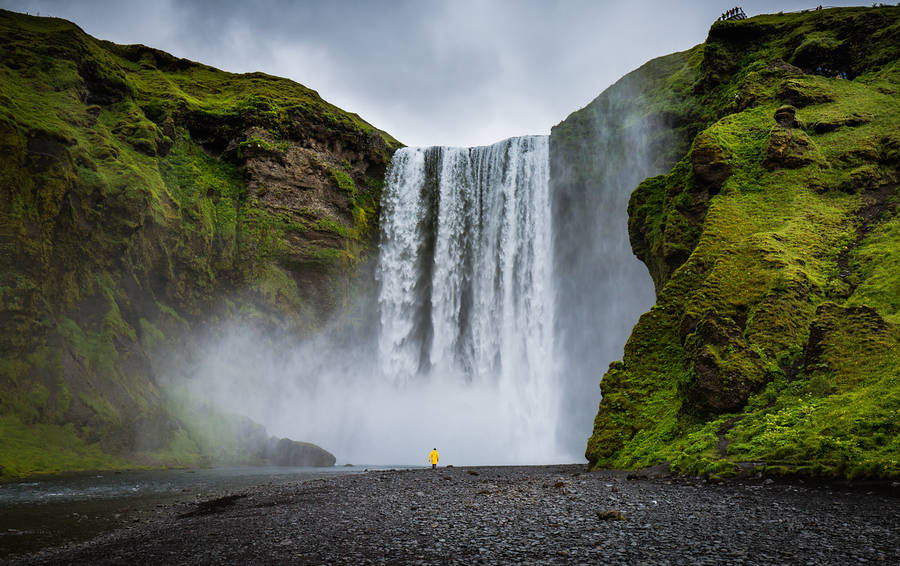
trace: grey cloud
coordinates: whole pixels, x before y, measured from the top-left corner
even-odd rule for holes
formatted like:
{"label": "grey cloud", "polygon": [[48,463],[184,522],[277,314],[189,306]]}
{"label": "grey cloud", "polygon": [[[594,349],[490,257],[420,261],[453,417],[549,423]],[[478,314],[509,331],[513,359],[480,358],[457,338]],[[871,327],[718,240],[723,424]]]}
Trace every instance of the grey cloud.
{"label": "grey cloud", "polygon": [[[738,2],[703,1],[674,3],[660,0],[621,2],[577,0],[433,1],[287,1],[118,1],[0,0],[0,7],[72,19],[90,34],[121,43],[143,43],[233,72],[261,71],[288,77],[318,91],[327,100],[361,116],[410,145],[478,145],[525,133],[548,133],[551,126],[591,100],[619,77],[654,57],[688,48],[703,41],[710,25],[723,10]],[[812,8],[806,1],[757,1],[740,3],[748,14]]]}

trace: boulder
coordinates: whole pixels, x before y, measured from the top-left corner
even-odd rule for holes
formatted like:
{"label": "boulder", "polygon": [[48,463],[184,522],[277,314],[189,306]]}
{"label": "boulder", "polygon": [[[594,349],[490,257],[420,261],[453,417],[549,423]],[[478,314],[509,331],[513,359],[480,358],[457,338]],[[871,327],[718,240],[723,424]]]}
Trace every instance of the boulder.
{"label": "boulder", "polygon": [[694,366],[696,381],[693,385],[692,406],[698,410],[718,413],[736,410],[742,407],[753,392],[758,389],[760,384],[758,379],[754,379],[752,372],[744,371],[740,364],[729,363],[745,352],[729,356],[730,360],[722,360],[719,353],[714,348],[707,346],[695,357]]}
{"label": "boulder", "polygon": [[[826,161],[810,138],[803,131],[780,125],[776,125],[771,132],[767,148],[766,158],[762,164],[770,171],[778,169],[794,169],[815,163],[825,165]],[[782,119],[786,119],[787,114],[782,114]]]}
{"label": "boulder", "polygon": [[691,156],[692,169],[696,183],[703,188],[711,195],[717,194],[726,180],[732,173],[725,151],[712,134],[703,131],[695,140]]}
{"label": "boulder", "polygon": [[597,511],[597,515],[598,519],[605,521],[610,520],[625,520],[624,514],[619,510],[608,510],[606,511]]}
{"label": "boulder", "polygon": [[796,119],[796,108],[790,105],[785,105],[778,108],[775,113],[774,116],[775,121],[780,125],[786,128],[792,128],[799,127],[799,124]]}
{"label": "boulder", "polygon": [[311,443],[300,442],[285,438],[278,439],[272,436],[269,441],[265,454],[266,459],[274,466],[295,466],[328,467],[333,466],[336,460],[335,456],[329,452]]}
{"label": "boulder", "polygon": [[751,349],[743,335],[742,326],[729,317],[722,316],[711,310],[698,315],[686,314],[681,321],[681,331],[685,352],[694,360],[693,367],[696,379],[687,384],[685,392],[690,400],[689,406],[702,412],[720,412],[737,409],[744,405],[751,394],[766,381],[759,364],[759,355]]}

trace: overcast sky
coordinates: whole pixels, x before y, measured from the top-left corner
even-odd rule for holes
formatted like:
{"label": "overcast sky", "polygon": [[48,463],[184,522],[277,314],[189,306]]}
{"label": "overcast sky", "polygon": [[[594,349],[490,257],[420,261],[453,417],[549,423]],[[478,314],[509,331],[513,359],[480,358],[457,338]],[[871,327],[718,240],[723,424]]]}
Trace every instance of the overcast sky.
{"label": "overcast sky", "polygon": [[[71,19],[89,34],[118,43],[140,43],[232,72],[260,71],[292,79],[318,91],[323,98],[360,116],[409,145],[480,145],[521,134],[548,134],[551,127],[585,104],[626,73],[653,58],[690,47],[703,41],[712,22],[725,10],[735,5],[733,1],[589,0],[304,1],[76,0],[0,0],[5,9]],[[741,3],[747,15],[814,8],[813,1],[763,0]],[[859,4],[829,0],[828,5]]]}

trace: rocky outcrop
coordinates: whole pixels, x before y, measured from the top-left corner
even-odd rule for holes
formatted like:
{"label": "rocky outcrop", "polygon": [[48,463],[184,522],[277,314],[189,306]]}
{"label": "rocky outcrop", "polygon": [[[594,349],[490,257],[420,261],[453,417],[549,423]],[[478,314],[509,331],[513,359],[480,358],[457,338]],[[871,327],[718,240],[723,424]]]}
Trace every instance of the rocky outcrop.
{"label": "rocky outcrop", "polygon": [[275,466],[306,467],[329,467],[334,465],[336,460],[333,454],[313,444],[295,441],[285,438],[277,439],[273,437],[268,444],[265,453],[266,459]]}
{"label": "rocky outcrop", "polygon": [[691,162],[693,175],[699,187],[703,188],[708,194],[713,195],[718,193],[725,181],[732,173],[731,167],[728,163],[729,159],[723,147],[718,143],[716,139],[707,132],[703,132],[695,138],[694,144],[691,153]]}
{"label": "rocky outcrop", "polygon": [[814,163],[825,165],[825,161],[808,135],[803,132],[788,128],[777,126],[771,132],[763,166],[770,170],[781,169],[796,169]]}
{"label": "rocky outcrop", "polygon": [[[629,202],[629,230],[635,254],[646,263],[656,285],[657,303],[634,327],[621,361],[612,364],[600,383],[603,396],[586,453],[593,466],[642,467],[669,461],[674,472],[725,476],[741,473],[743,464],[764,462],[784,473],[849,477],[900,477],[900,431],[894,416],[900,408],[896,376],[900,374],[900,314],[895,298],[900,287],[897,193],[900,163],[896,160],[900,122],[896,68],[900,53],[896,39],[900,7],[825,10],[715,23],[697,61],[696,78],[681,107],[700,105],[698,135],[669,173],[643,180]],[[851,80],[822,75],[818,68],[841,69]]]}

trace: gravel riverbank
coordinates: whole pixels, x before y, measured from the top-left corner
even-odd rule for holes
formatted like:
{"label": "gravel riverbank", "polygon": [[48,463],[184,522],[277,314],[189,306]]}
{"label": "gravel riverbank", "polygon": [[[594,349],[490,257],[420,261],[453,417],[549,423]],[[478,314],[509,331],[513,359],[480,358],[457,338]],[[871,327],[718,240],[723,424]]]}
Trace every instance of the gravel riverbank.
{"label": "gravel riverbank", "polygon": [[662,478],[629,480],[625,473],[607,472],[584,473],[582,466],[450,468],[368,472],[254,487],[205,499],[171,503],[141,522],[85,543],[50,550],[17,559],[13,564],[459,564],[858,564],[900,562],[900,497],[889,486],[877,490],[752,480],[711,484],[700,481]]}

